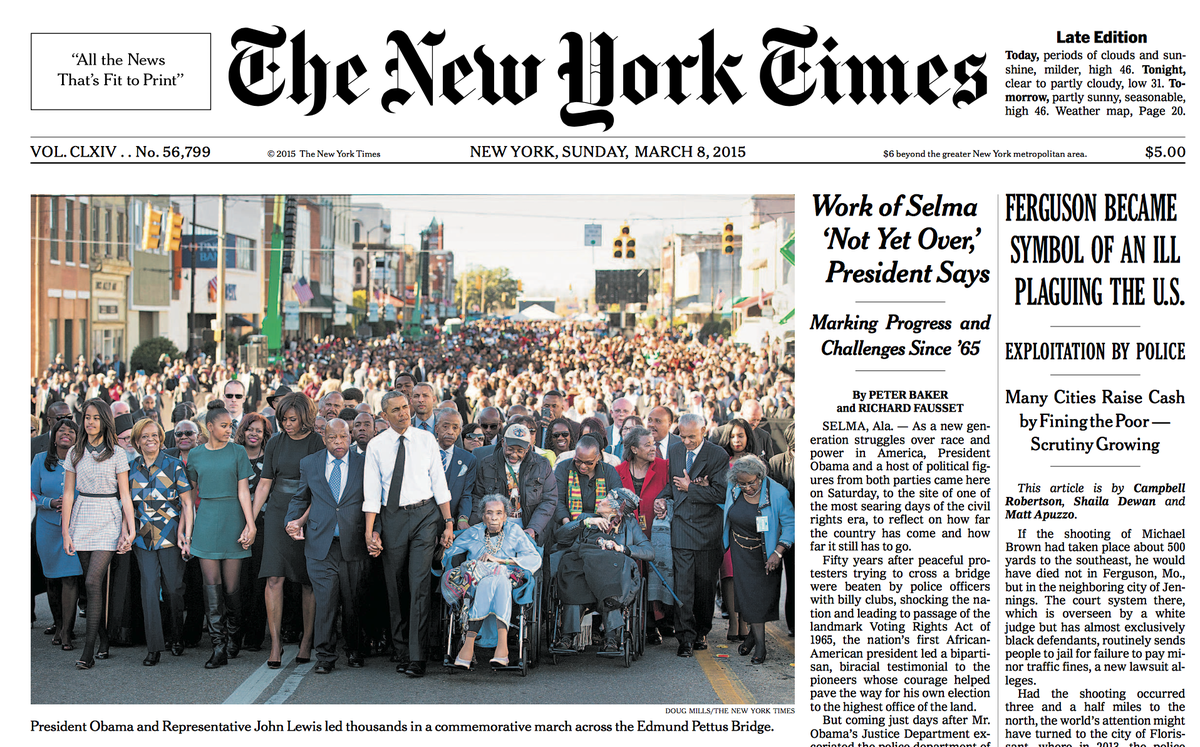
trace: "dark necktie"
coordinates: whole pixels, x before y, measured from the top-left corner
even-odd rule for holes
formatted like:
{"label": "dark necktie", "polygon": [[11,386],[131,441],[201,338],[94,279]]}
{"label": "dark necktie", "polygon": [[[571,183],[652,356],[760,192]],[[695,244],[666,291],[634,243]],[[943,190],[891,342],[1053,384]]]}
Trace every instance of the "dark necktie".
{"label": "dark necktie", "polygon": [[387,507],[388,511],[394,511],[398,509],[405,465],[405,440],[402,435],[399,440],[392,478],[388,494]]}

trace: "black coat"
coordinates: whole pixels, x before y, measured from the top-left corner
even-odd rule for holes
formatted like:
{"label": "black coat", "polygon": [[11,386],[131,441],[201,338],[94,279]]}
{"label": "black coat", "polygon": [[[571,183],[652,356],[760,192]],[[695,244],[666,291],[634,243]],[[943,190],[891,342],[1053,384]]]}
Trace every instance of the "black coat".
{"label": "black coat", "polygon": [[686,492],[674,488],[673,478],[684,476],[687,450],[681,441],[670,449],[668,483],[660,497],[673,501],[673,518],[671,524],[671,543],[673,548],[693,550],[723,550],[723,530],[724,518],[723,507],[725,502],[728,465],[728,456],[723,449],[708,441],[702,441],[698,454],[689,473],[693,480],[698,477],[708,477],[709,485],[703,486],[692,483]]}
{"label": "black coat", "polygon": [[[553,517],[558,498],[558,485],[548,459],[529,450],[519,467],[518,480],[523,527],[534,530],[538,544],[543,544],[547,526]],[[472,525],[482,522],[481,506],[483,497],[490,494],[508,495],[503,449],[498,449],[478,460],[476,467],[476,478],[470,521]]]}
{"label": "black coat", "polygon": [[[625,519],[615,533],[605,533],[594,527],[583,526],[583,521],[595,514],[584,514],[577,519],[558,529],[555,537],[559,545],[568,545],[558,562],[558,587],[563,604],[582,604],[614,598],[619,606],[629,603],[640,588],[641,576],[635,561],[653,561],[654,550],[635,519]],[[601,549],[598,544],[599,539],[609,539],[626,548],[629,554]]]}
{"label": "black coat", "polygon": [[[585,514],[595,513],[596,493],[596,482],[600,477],[605,480],[606,492],[623,486],[615,467],[601,460],[597,465],[594,477],[590,482],[580,477],[582,508]],[[565,459],[556,464],[554,471],[555,479],[559,487],[557,504],[553,520],[555,526],[561,524],[563,519],[569,518],[569,479],[573,464],[573,459]]]}

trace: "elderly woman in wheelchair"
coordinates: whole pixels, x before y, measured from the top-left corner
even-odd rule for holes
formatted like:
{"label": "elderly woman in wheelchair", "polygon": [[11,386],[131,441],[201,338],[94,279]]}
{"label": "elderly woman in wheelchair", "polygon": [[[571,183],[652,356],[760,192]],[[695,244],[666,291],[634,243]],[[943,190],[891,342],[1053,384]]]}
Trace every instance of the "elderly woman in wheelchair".
{"label": "elderly woman in wheelchair", "polygon": [[553,648],[562,651],[574,650],[585,605],[597,603],[603,617],[605,640],[598,654],[611,656],[621,653],[625,621],[622,609],[632,603],[641,588],[642,580],[637,561],[654,561],[654,550],[639,525],[635,514],[640,504],[638,496],[628,489],[618,487],[596,503],[596,513],[584,513],[555,531],[558,548],[565,548],[558,562],[557,589],[562,605],[562,628]]}
{"label": "elderly woman in wheelchair", "polygon": [[505,496],[493,494],[484,497],[480,511],[484,521],[463,531],[445,552],[444,562],[447,567],[459,556],[465,553],[466,559],[443,574],[441,585],[443,597],[453,607],[468,597],[471,601],[467,616],[467,629],[463,645],[455,658],[455,666],[462,669],[470,669],[476,641],[486,626],[495,626],[497,640],[496,655],[491,661],[492,666],[508,666],[508,626],[512,611],[513,589],[525,583],[541,566],[542,558],[535,544],[517,523],[505,521],[513,508]]}

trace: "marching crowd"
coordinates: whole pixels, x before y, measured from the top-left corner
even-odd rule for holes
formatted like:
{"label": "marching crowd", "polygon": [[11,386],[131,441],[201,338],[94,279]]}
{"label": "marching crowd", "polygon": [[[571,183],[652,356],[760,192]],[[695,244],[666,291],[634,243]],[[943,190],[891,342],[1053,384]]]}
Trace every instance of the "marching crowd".
{"label": "marching crowd", "polygon": [[[45,631],[83,670],[108,657],[111,644],[146,643],[145,666],[157,666],[164,651],[180,657],[208,631],[211,669],[246,651],[268,649],[267,666],[281,667],[285,645],[297,645],[296,661],[316,660],[317,673],[334,670],[339,632],[348,667],[362,667],[366,656],[385,655],[408,677],[424,676],[436,596],[466,604],[466,633],[454,665],[469,669],[478,658],[474,644],[494,649],[491,666],[508,666],[512,601],[533,579],[556,587],[564,619],[551,650],[582,650],[580,620],[589,604],[603,615],[601,654],[617,650],[631,567],[647,580],[647,638],[653,645],[672,635],[682,658],[706,647],[715,616],[728,615],[727,639],[758,664],[767,658],[765,624],[779,618],[781,579],[787,577],[784,620],[793,631],[794,361],[775,339],[756,347],[681,332],[640,328],[633,337],[609,336],[602,324],[483,322],[416,340],[328,338],[290,344],[270,369],[250,372],[233,361],[160,359],[151,370],[130,371],[120,358],[54,362],[31,386],[34,594],[46,590],[54,622]],[[74,629],[77,610],[87,616],[82,641]]]}

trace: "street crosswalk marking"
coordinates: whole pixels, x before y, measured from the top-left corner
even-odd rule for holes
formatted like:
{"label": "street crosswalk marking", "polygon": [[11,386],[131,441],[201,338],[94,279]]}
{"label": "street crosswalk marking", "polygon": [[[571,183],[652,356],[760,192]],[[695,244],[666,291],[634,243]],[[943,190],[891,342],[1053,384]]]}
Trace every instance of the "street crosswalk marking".
{"label": "street crosswalk marking", "polygon": [[253,704],[262,692],[266,690],[279,675],[284,672],[287,666],[294,660],[297,649],[285,650],[282,659],[282,668],[275,670],[268,668],[265,662],[261,665],[245,679],[223,703],[227,704]]}
{"label": "street crosswalk marking", "polygon": [[300,684],[304,676],[315,666],[315,662],[310,662],[298,666],[293,674],[289,676],[279,690],[270,698],[265,702],[268,704],[281,704],[286,702],[294,692]]}

